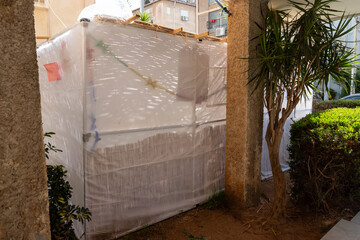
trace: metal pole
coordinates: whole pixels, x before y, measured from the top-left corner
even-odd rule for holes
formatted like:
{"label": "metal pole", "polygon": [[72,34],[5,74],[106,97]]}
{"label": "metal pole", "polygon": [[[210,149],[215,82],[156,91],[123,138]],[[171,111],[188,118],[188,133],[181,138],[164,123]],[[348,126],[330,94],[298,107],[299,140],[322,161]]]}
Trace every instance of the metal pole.
{"label": "metal pole", "polygon": [[144,0],[140,0],[140,12],[143,13],[144,13]]}
{"label": "metal pole", "polygon": [[195,23],[195,33],[198,34],[199,34],[199,0],[196,0],[196,9],[195,18],[196,16]]}
{"label": "metal pole", "polygon": [[[354,29],[355,33],[354,31],[354,53],[356,56],[357,52],[357,34],[359,21],[357,15],[355,18],[355,23],[356,25]],[[352,68],[352,77],[350,90],[350,94],[355,94],[355,87],[354,80],[352,80],[356,77],[356,73],[357,69],[356,68]]]}

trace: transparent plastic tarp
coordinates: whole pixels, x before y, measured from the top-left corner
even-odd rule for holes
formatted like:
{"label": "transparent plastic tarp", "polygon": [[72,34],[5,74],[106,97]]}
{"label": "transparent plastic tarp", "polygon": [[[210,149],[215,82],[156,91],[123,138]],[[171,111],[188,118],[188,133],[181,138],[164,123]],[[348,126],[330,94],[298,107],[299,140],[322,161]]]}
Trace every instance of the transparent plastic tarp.
{"label": "transparent plastic tarp", "polygon": [[80,236],[84,232],[87,239],[111,239],[149,224],[154,223],[193,207],[224,187],[225,134],[226,100],[226,44],[218,42],[198,41],[184,37],[122,25],[107,23],[85,23],[79,24],[48,43],[41,45],[38,49],[44,130],[56,132],[53,144],[64,151],[51,156],[51,164],[64,164],[69,173],[69,180],[74,189],[73,203],[88,207],[92,213],[92,221],[86,224],[84,229],[77,225],[77,232]]}

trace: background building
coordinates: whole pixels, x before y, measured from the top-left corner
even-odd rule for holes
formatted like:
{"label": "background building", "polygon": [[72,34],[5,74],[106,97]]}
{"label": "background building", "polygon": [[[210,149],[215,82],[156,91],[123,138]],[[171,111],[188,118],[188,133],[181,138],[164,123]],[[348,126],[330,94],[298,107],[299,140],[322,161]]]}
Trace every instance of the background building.
{"label": "background building", "polygon": [[[151,22],[158,25],[175,29],[182,27],[184,31],[196,33],[196,0],[145,0],[145,5],[144,10],[152,16]],[[135,14],[139,11],[139,7],[132,12]]]}
{"label": "background building", "polygon": [[[174,29],[182,27],[184,31],[195,33],[200,33],[209,32],[209,35],[213,35],[219,37],[226,37],[227,33],[227,19],[219,5],[213,0],[145,0],[145,11],[152,16],[152,23]],[[134,15],[140,10],[138,8],[132,11]],[[221,1],[222,3],[226,5],[226,1]]]}
{"label": "background building", "polygon": [[34,0],[35,8],[34,12],[35,24],[35,29],[37,41],[37,44],[39,44],[59,33],[76,22],[77,18],[82,10],[86,7],[90,5],[95,3],[95,0],[63,0],[59,1],[55,0]]}
{"label": "background building", "polygon": [[[200,33],[208,31],[209,35],[213,35],[219,37],[225,37],[227,34],[227,19],[225,14],[223,14],[223,11],[215,1],[216,0],[198,0],[198,32]],[[220,1],[222,4],[226,6],[226,1]]]}

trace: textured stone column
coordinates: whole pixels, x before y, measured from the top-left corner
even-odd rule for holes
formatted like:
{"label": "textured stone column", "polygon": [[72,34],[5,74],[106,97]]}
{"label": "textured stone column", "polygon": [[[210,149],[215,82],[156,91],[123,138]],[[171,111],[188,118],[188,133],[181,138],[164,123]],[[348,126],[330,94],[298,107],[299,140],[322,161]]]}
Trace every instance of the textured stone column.
{"label": "textured stone column", "polygon": [[48,207],[47,181],[46,172],[43,137],[40,103],[40,97],[35,39],[33,11],[34,0],[0,0],[0,191],[0,239],[13,240],[23,239],[30,240],[41,240],[50,239],[50,233]]}
{"label": "textured stone column", "polygon": [[227,92],[227,111],[226,144],[225,179],[225,190],[228,197],[234,207],[246,207],[254,205],[258,202],[259,198],[262,140],[263,108],[261,91],[253,92],[253,85],[248,85],[251,73],[256,67],[256,62],[253,60],[250,61],[242,58],[254,57],[257,41],[252,39],[257,36],[259,29],[254,22],[263,23],[263,18],[261,12],[262,7],[265,11],[266,1],[260,0],[231,0],[229,8],[233,15],[229,18],[228,33]]}

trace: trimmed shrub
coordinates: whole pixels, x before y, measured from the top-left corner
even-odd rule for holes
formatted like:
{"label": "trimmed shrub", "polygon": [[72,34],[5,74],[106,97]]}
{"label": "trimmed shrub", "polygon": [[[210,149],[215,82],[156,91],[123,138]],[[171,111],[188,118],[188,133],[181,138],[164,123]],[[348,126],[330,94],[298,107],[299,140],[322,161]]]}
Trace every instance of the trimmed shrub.
{"label": "trimmed shrub", "polygon": [[290,132],[290,144],[288,149],[290,154],[290,176],[293,183],[292,192],[292,198],[299,203],[320,209],[327,210],[331,208],[340,209],[360,201],[360,108],[351,109],[347,108],[337,108],[311,114],[296,122],[292,126]]}
{"label": "trimmed shrub", "polygon": [[339,107],[348,108],[355,108],[359,106],[360,106],[360,100],[332,100],[330,101],[313,101],[313,112],[323,111],[323,110],[335,108],[341,108]]}

